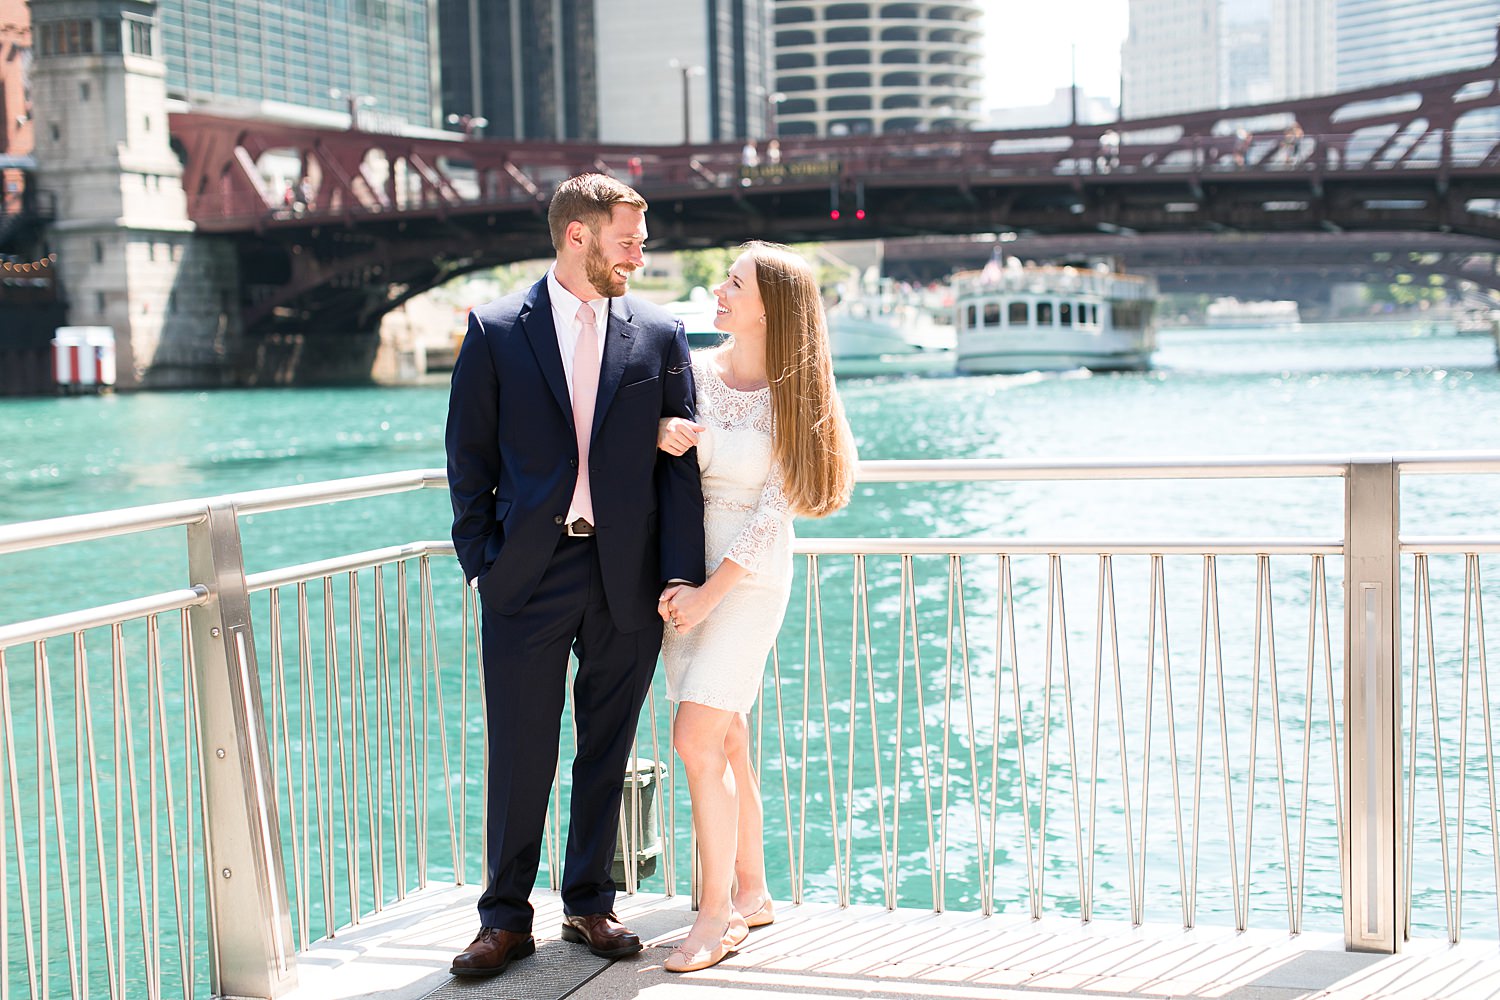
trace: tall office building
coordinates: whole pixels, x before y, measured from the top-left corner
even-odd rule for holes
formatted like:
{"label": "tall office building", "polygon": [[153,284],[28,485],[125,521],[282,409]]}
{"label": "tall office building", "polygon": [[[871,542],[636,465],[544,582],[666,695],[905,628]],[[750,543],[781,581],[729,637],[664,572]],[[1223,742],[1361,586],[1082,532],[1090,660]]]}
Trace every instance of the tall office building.
{"label": "tall office building", "polygon": [[252,3],[229,0],[159,0],[161,32],[169,95],[202,105],[275,102],[334,111],[357,111],[368,124],[433,126],[437,125],[436,67],[430,51],[436,18],[435,0],[258,0]]}
{"label": "tall office building", "polygon": [[483,134],[489,137],[598,140],[606,142],[656,144],[722,141],[764,136],[769,102],[768,0],[653,0],[647,13],[640,6],[608,0],[438,0],[442,117],[484,119]]}
{"label": "tall office building", "polygon": [[596,0],[436,0],[439,27],[437,54],[441,80],[440,103],[443,120],[484,118],[483,135],[492,138],[541,139],[597,139],[600,93],[594,56],[605,36],[599,32],[595,16]]}
{"label": "tall office building", "polygon": [[982,120],[980,0],[947,0],[943,2],[831,2],[827,0],[775,0],[775,90],[784,97],[776,109],[776,130],[782,135],[830,135],[969,129]]}
{"label": "tall office building", "polygon": [[1271,19],[1270,63],[1273,100],[1291,100],[1330,93],[1336,89],[1336,0],[1273,0]]}
{"label": "tall office building", "polygon": [[1129,0],[1129,32],[1122,49],[1122,114],[1128,118],[1142,118],[1214,107],[1221,103],[1221,8],[1219,0]]}
{"label": "tall office building", "polygon": [[31,39],[30,16],[26,0],[0,0],[0,116],[0,156],[21,156],[31,152],[32,142],[27,74],[30,61]]}
{"label": "tall office building", "polygon": [[1496,53],[1496,25],[1500,18],[1500,0],[1337,0],[1337,86],[1340,90],[1358,88],[1488,64]]}
{"label": "tall office building", "polygon": [[600,82],[598,138],[611,142],[673,143],[678,142],[727,142],[768,136],[773,113],[770,57],[770,0],[653,0],[651,18],[643,17],[635,5],[599,0],[595,15],[598,31],[597,74]]}

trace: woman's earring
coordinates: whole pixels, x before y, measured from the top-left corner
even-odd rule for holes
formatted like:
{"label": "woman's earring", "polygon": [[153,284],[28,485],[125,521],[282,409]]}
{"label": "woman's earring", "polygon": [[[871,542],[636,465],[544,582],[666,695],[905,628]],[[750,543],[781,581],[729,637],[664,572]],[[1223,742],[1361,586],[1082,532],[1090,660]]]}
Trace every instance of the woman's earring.
{"label": "woman's earring", "polygon": [[759,319],[760,322],[764,323],[766,320],[766,316],[763,314]]}

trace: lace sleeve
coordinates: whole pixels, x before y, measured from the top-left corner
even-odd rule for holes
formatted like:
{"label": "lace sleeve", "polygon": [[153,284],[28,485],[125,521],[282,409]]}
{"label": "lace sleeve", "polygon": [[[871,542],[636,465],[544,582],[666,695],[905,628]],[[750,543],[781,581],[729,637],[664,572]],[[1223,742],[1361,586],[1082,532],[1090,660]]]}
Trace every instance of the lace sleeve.
{"label": "lace sleeve", "polygon": [[780,465],[773,462],[758,504],[725,556],[753,573],[759,571],[766,555],[774,546],[792,520],[788,500],[783,490],[784,479]]}

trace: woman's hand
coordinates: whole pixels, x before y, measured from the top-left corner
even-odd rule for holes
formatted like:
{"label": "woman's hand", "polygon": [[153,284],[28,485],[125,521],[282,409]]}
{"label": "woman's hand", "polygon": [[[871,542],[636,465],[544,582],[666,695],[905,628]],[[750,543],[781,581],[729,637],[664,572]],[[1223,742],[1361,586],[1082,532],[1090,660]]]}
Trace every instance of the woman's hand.
{"label": "woman's hand", "polygon": [[671,417],[659,419],[657,445],[660,450],[675,456],[680,456],[697,444],[699,434],[707,427],[679,417]]}
{"label": "woman's hand", "polygon": [[687,633],[707,617],[722,599],[706,589],[685,585],[672,587],[663,593],[658,609],[667,625],[680,634]]}

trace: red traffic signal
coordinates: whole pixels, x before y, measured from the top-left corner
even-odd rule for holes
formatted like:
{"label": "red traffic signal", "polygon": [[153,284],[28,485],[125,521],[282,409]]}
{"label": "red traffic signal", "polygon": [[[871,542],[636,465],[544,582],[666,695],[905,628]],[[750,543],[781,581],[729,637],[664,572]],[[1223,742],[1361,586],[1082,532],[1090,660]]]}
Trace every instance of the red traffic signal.
{"label": "red traffic signal", "polygon": [[839,219],[841,214],[839,209],[835,208],[830,210],[830,219],[835,221]]}

